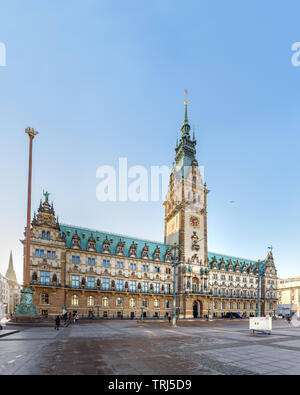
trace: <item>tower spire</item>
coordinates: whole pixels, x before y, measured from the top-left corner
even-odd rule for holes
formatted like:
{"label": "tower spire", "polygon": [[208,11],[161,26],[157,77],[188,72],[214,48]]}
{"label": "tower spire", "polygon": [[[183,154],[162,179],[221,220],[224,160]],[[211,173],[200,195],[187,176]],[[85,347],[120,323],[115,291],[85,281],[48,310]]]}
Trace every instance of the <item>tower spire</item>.
{"label": "tower spire", "polygon": [[[190,132],[190,126],[188,120],[187,105],[188,101],[187,96],[184,102],[184,119],[183,124],[181,128],[181,134],[180,138],[179,143],[176,141],[175,155],[175,159],[176,167],[183,170],[185,166],[190,166],[195,159],[196,153],[196,142],[194,133],[193,135],[193,139],[191,139]],[[187,95],[187,90],[185,90],[185,94]]]}
{"label": "tower spire", "polygon": [[9,265],[6,274],[6,278],[9,280],[17,282],[17,279],[13,264],[13,262],[12,251],[10,251]]}
{"label": "tower spire", "polygon": [[185,104],[185,108],[184,121],[184,125],[188,124],[188,120],[187,105],[188,101],[189,100],[185,99],[184,104]]}
{"label": "tower spire", "polygon": [[184,121],[181,130],[181,134],[182,138],[184,136],[190,137],[189,133],[190,131],[190,126],[188,122],[188,115],[187,106],[188,102],[187,95],[188,91],[186,90],[185,89],[186,98],[184,102]]}

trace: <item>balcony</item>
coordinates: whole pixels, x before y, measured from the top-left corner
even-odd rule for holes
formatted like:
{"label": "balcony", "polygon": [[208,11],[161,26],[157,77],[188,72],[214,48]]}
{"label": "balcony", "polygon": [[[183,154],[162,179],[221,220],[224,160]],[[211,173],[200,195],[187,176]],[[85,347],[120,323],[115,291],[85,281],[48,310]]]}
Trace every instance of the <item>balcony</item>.
{"label": "balcony", "polygon": [[248,296],[226,295],[220,294],[222,295],[215,294],[211,295],[216,298],[231,299],[252,300],[257,300],[257,297],[255,296]]}
{"label": "balcony", "polygon": [[47,287],[59,287],[76,290],[96,291],[107,292],[113,292],[124,293],[137,294],[158,295],[168,295],[168,296],[172,295],[172,292],[155,292],[152,290],[145,291],[141,290],[137,290],[133,291],[134,290],[124,289],[120,290],[116,288],[106,288],[104,289],[100,287],[94,287],[82,286],[74,287],[71,285],[65,285],[50,283],[42,283],[37,281],[33,281],[29,284],[31,285]]}
{"label": "balcony", "polygon": [[212,295],[212,291],[210,290],[193,290],[189,291],[187,291],[185,292],[189,294],[200,295]]}
{"label": "balcony", "polygon": [[65,287],[59,283],[52,283],[54,282],[45,283],[37,281],[32,281],[31,280],[30,285],[37,286],[54,287]]}

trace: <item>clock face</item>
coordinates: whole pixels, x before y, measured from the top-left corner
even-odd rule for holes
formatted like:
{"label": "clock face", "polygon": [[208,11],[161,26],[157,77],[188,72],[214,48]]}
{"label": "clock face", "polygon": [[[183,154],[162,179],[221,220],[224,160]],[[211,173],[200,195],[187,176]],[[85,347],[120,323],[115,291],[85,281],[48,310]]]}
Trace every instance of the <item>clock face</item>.
{"label": "clock face", "polygon": [[190,224],[194,227],[199,227],[200,223],[199,218],[195,216],[191,216],[190,219]]}

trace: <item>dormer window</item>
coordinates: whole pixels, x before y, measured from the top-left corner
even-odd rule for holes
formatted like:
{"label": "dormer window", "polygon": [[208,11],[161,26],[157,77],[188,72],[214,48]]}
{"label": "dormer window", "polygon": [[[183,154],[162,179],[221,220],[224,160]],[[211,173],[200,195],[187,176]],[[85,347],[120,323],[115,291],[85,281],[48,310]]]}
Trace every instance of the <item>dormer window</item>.
{"label": "dormer window", "polygon": [[159,261],[160,261],[160,250],[158,246],[156,246],[156,248],[154,252],[154,260]]}
{"label": "dormer window", "polygon": [[165,257],[165,262],[171,262],[171,253],[169,248],[166,252]]}
{"label": "dormer window", "polygon": [[75,229],[75,233],[72,238],[72,248],[79,249],[80,247],[80,237],[78,235],[76,230]]}
{"label": "dormer window", "polygon": [[87,250],[88,248],[88,250],[92,250],[95,251],[96,249],[96,242],[93,236],[93,232],[88,240]]}
{"label": "dormer window", "polygon": [[109,240],[107,239],[107,235],[106,238],[103,242],[102,247],[102,252],[106,253],[110,253],[111,252],[111,248],[110,244],[111,244]]}
{"label": "dormer window", "polygon": [[145,246],[143,247],[142,254],[142,258],[145,259],[149,259],[149,248],[145,242]]}
{"label": "dormer window", "polygon": [[137,255],[137,244],[133,242],[132,243],[129,250],[129,256],[132,257],[136,257]]}
{"label": "dormer window", "polygon": [[124,248],[125,242],[122,242],[121,238],[117,245],[116,250],[116,254],[119,255],[124,255]]}

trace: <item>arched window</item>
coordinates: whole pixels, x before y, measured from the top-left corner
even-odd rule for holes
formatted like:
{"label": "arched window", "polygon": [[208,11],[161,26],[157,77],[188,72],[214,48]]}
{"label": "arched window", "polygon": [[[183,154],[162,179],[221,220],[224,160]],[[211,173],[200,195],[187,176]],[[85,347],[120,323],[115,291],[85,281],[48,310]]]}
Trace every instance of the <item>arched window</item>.
{"label": "arched window", "polygon": [[79,297],[77,295],[73,295],[71,298],[71,305],[74,306],[78,306],[79,304]]}
{"label": "arched window", "polygon": [[49,304],[49,294],[47,293],[42,293],[41,296],[41,304]]}
{"label": "arched window", "polygon": [[45,231],[43,229],[42,234],[42,239],[45,239],[46,235],[45,236]]}
{"label": "arched window", "polygon": [[166,308],[170,308],[170,302],[168,299],[166,302]]}
{"label": "arched window", "polygon": [[117,306],[122,306],[123,300],[121,297],[117,297],[119,298],[116,298],[116,306],[119,307]]}
{"label": "arched window", "polygon": [[142,304],[143,307],[148,307],[148,299],[143,299]]}
{"label": "arched window", "polygon": [[194,277],[193,279],[192,277],[192,288],[193,292],[197,292],[199,289],[199,282],[198,278]]}
{"label": "arched window", "polygon": [[102,303],[103,307],[108,307],[109,303],[108,299],[109,298],[105,297],[102,299]]}
{"label": "arched window", "polygon": [[131,308],[134,307],[136,307],[136,299],[134,298],[130,298],[129,304]]}
{"label": "arched window", "polygon": [[88,296],[87,301],[87,305],[90,306],[94,306],[95,302],[95,298],[92,296]]}
{"label": "arched window", "polygon": [[154,306],[155,308],[159,308],[160,304],[160,301],[157,299],[155,299],[154,302]]}

